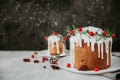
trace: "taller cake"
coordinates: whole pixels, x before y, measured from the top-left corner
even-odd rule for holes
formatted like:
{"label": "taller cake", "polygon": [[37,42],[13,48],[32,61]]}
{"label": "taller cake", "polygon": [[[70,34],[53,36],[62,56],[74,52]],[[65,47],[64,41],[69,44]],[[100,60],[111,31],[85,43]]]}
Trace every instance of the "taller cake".
{"label": "taller cake", "polygon": [[83,27],[85,28],[80,27],[76,29],[75,27],[74,30],[70,30],[69,33],[71,35],[70,38],[70,52],[71,54],[73,67],[78,69],[81,70],[93,70],[94,68],[105,69],[109,67],[111,63],[111,54],[112,42],[112,38],[116,37],[115,36],[115,34],[112,34],[107,31],[103,30],[99,28],[95,28],[95,27],[90,26],[88,27]]}

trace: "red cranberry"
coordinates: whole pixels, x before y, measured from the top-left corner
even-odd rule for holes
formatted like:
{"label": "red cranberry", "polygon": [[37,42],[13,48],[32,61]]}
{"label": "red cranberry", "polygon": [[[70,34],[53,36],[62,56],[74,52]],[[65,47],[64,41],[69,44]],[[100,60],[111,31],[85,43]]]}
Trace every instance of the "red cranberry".
{"label": "red cranberry", "polygon": [[70,65],[72,64],[68,63],[67,62],[66,67],[70,68],[72,66]]}
{"label": "red cranberry", "polygon": [[42,57],[41,61],[42,60],[43,63],[46,59],[45,57]]}
{"label": "red cranberry", "polygon": [[74,31],[72,30],[70,30],[69,33],[71,35],[73,35]]}
{"label": "red cranberry", "polygon": [[112,34],[111,37],[114,38],[117,36],[114,34]]}
{"label": "red cranberry", "polygon": [[78,30],[78,32],[82,31],[82,27],[79,27]]}
{"label": "red cranberry", "polygon": [[32,53],[31,58],[35,58],[35,55],[33,54]]}
{"label": "red cranberry", "polygon": [[103,36],[106,36],[107,32],[105,31],[103,31],[102,35],[103,33]]}
{"label": "red cranberry", "polygon": [[57,32],[53,32],[53,35],[57,35],[58,33]]}
{"label": "red cranberry", "polygon": [[67,41],[70,39],[68,37],[64,37],[64,40]]}
{"label": "red cranberry", "polygon": [[97,68],[96,66],[94,69],[95,72],[98,72],[99,70],[98,66]]}
{"label": "red cranberry", "polygon": [[89,34],[90,36],[94,36],[94,32],[90,31]]}

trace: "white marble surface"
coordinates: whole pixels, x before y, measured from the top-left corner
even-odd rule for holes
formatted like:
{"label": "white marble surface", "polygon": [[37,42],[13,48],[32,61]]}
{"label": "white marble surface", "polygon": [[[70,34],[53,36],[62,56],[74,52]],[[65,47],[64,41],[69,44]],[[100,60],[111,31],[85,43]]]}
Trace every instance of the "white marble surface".
{"label": "white marble surface", "polygon": [[[114,76],[111,74],[110,74],[106,76],[110,76],[112,75],[112,77],[111,77],[109,78],[102,75],[88,75],[78,74],[63,70],[64,69],[56,70],[51,69],[50,64],[48,62],[42,63],[37,63],[29,62],[31,63],[26,63],[22,61],[24,57],[28,58],[31,57],[29,56],[35,52],[33,51],[0,51],[0,80],[114,80],[111,78]],[[46,69],[43,68],[43,66],[46,66]],[[40,59],[40,57],[37,57],[37,59]]]}

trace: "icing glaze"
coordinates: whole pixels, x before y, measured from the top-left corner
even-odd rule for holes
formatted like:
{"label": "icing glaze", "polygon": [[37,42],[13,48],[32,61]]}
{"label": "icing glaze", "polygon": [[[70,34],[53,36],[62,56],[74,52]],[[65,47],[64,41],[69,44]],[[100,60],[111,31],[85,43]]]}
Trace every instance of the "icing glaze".
{"label": "icing glaze", "polygon": [[50,45],[51,43],[53,49],[54,47],[54,43],[56,43],[57,53],[60,54],[59,45],[59,41],[62,40],[63,52],[65,51],[65,46],[63,42],[63,37],[59,34],[57,35],[52,35],[48,37],[48,53],[50,53]]}
{"label": "icing glaze", "polygon": [[[70,37],[70,53],[72,57],[73,63],[74,65],[74,52],[75,42],[77,47],[78,46],[82,47],[82,40],[84,40],[84,43],[87,43],[87,46],[92,48],[91,49],[94,53],[95,48],[94,47],[97,42],[98,50],[98,57],[102,59],[104,59],[104,55],[103,57],[104,54],[104,50],[103,52],[104,49],[103,48],[104,44],[102,43],[105,43],[105,48],[107,56],[107,65],[109,65],[109,51],[110,51],[111,51],[111,47],[112,45],[109,44],[111,41],[111,44],[112,44],[112,39],[111,37],[109,38],[104,37],[100,38],[102,37],[97,35],[91,36],[87,33],[82,34],[81,32],[77,32],[75,35]],[[93,33],[97,33],[100,34],[104,31],[102,29],[93,27],[91,26],[87,26],[89,27],[85,27],[84,26],[83,31],[87,32],[88,30],[89,32],[92,31]],[[109,49],[109,45],[110,46],[110,50]],[[100,54],[101,51],[101,56]],[[91,43],[91,47],[90,45]]]}

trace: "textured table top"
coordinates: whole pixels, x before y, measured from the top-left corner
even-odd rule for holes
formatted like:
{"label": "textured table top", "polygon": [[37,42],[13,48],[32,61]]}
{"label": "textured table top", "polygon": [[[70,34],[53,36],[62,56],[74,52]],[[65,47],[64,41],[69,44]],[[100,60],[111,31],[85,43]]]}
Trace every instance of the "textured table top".
{"label": "textured table top", "polygon": [[[34,51],[0,51],[0,80],[112,80],[111,76],[110,78],[109,78],[102,75],[86,75],[73,73],[62,69],[58,70],[53,70],[50,66],[49,62],[39,63],[34,63],[32,62],[26,63],[22,61],[24,57],[25,58],[30,57],[30,55],[34,53]],[[43,68],[43,66],[46,66],[46,68]],[[113,74],[108,75],[110,76]],[[38,56],[37,58],[39,58]]]}

